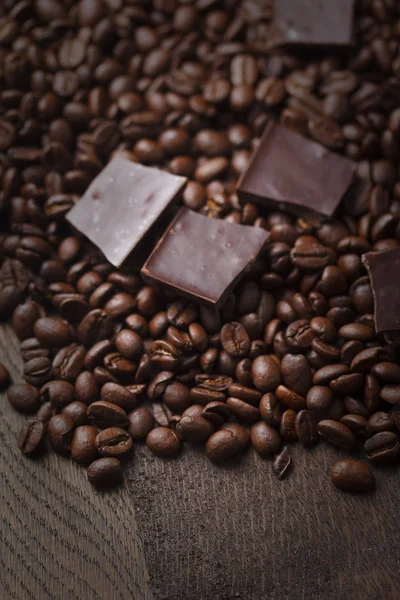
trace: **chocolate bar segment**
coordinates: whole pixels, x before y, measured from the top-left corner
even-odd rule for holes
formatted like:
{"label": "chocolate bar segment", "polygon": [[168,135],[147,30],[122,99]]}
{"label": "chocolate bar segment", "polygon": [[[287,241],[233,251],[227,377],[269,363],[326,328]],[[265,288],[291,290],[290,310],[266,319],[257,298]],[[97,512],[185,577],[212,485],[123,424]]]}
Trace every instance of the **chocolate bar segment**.
{"label": "chocolate bar segment", "polygon": [[230,292],[240,279],[248,265],[255,260],[270,235],[264,229],[230,223],[220,220],[209,218],[182,207],[141,270],[142,277],[149,282],[172,290],[193,300],[217,308],[221,306]]}
{"label": "chocolate bar segment", "polygon": [[370,252],[363,255],[362,260],[368,271],[371,283],[374,299],[374,303],[375,325],[377,333],[388,332],[400,332],[400,247],[381,252]]}
{"label": "chocolate bar segment", "polygon": [[321,145],[293,131],[270,122],[263,133],[258,147],[253,155],[248,168],[240,178],[237,188],[239,199],[243,202],[254,202],[270,208],[284,210],[305,217],[314,217],[319,215],[332,216],[353,179],[355,164],[352,160],[330,151]]}
{"label": "chocolate bar segment", "polygon": [[273,21],[270,39],[270,45],[288,45],[292,44],[311,45],[350,45],[353,40],[353,26],[354,0],[274,0]]}
{"label": "chocolate bar segment", "polygon": [[150,230],[173,202],[186,182],[186,178],[169,174],[156,168],[147,167],[120,157],[117,157],[106,166],[90,185],[81,199],[70,211],[67,216],[68,221],[95,244],[115,267],[119,267],[132,251],[140,245]]}

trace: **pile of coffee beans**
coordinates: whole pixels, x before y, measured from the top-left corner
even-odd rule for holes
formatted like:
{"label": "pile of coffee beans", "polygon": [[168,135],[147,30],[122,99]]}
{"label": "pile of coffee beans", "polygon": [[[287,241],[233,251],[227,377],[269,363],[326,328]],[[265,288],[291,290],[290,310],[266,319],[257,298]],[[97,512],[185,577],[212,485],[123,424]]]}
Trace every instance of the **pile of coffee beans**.
{"label": "pile of coffee beans", "polygon": [[[377,466],[400,460],[400,366],[397,346],[374,332],[373,295],[361,255],[370,250],[378,251],[400,246],[400,4],[395,0],[360,0],[355,11],[355,45],[348,49],[267,49],[267,35],[271,6],[255,0],[6,0],[0,6],[0,219],[1,227],[0,316],[12,320],[24,361],[23,382],[11,384],[6,394],[15,410],[36,415],[24,424],[17,442],[22,452],[31,455],[49,442],[54,451],[88,466],[88,480],[96,485],[115,484],[121,480],[121,465],[138,442],[145,441],[155,456],[176,457],[185,443],[203,444],[209,460],[220,462],[239,456],[250,444],[263,457],[273,457],[273,472],[282,479],[291,464],[289,446],[296,441],[308,449],[321,440],[349,453],[364,445],[366,461]],[[117,155],[188,177],[182,204],[211,218],[263,228],[271,232],[268,246],[229,298],[219,314],[148,286],[130,268],[115,269],[92,245],[69,226],[64,217],[108,161]],[[275,120],[357,161],[357,174],[372,184],[368,192],[346,196],[333,220],[308,220],[238,202],[235,187],[269,118]],[[366,491],[374,486],[374,476],[368,464],[347,458],[332,466],[331,481],[343,491]],[[8,385],[8,371],[0,365],[0,386]]]}

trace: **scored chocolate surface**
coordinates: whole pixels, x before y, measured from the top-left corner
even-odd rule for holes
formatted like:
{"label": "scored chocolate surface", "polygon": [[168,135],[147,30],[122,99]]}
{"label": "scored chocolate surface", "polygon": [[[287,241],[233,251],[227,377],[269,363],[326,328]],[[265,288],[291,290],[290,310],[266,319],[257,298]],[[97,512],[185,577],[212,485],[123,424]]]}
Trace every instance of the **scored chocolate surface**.
{"label": "scored chocolate surface", "polygon": [[374,299],[375,324],[377,333],[383,332],[400,331],[400,247],[381,252],[370,252],[362,256],[363,262],[367,268],[371,283]]}
{"label": "scored chocolate surface", "polygon": [[270,236],[264,229],[229,223],[200,215],[182,207],[141,270],[142,276],[151,283],[162,285],[196,301],[205,303],[219,308],[240,278],[246,268],[257,256]]}
{"label": "scored chocolate surface", "polygon": [[81,199],[71,210],[67,216],[68,221],[95,244],[112,264],[118,267],[138,245],[177,196],[186,181],[185,177],[172,175],[156,168],[148,167],[117,157],[106,166],[90,185]]}
{"label": "scored chocolate surface", "polygon": [[353,33],[354,0],[278,0],[274,2],[273,39],[275,44],[296,44],[315,45],[319,44],[332,45],[351,45]]}
{"label": "scored chocolate surface", "polygon": [[251,201],[268,207],[287,211],[305,217],[321,214],[325,216],[332,216],[353,179],[355,165],[353,161],[330,151],[321,145],[306,138],[299,134],[271,122],[267,126],[262,136],[258,147],[254,153],[248,168],[239,180],[237,191],[241,202]]}

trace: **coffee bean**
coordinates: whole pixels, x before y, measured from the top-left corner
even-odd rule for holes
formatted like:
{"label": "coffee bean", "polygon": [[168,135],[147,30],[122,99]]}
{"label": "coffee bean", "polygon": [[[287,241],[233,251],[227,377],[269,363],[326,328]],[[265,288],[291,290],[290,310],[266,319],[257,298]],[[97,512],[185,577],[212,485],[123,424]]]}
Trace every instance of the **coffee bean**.
{"label": "coffee bean", "polygon": [[82,426],[78,426],[75,430],[71,442],[71,447],[70,452],[71,458],[80,464],[90,464],[97,458],[97,452],[95,444],[95,440],[97,435],[97,431],[94,426],[84,425]]}
{"label": "coffee bean", "polygon": [[4,389],[8,384],[10,379],[9,373],[6,367],[1,363],[0,364],[0,389]]}
{"label": "coffee bean", "polygon": [[381,362],[374,365],[371,370],[372,374],[382,379],[387,383],[392,384],[400,384],[400,367],[396,363],[390,362]]}
{"label": "coffee bean", "polygon": [[351,450],[355,444],[355,439],[353,434],[350,429],[341,423],[328,419],[319,422],[317,428],[319,435],[327,442],[341,449]]}
{"label": "coffee bean", "polygon": [[45,309],[39,304],[31,300],[26,300],[23,304],[19,304],[13,312],[12,322],[13,328],[21,341],[34,336],[34,323],[41,317],[45,317]]}
{"label": "coffee bean", "polygon": [[87,472],[88,480],[94,485],[98,487],[113,487],[119,484],[122,480],[122,475],[120,462],[118,458],[109,457],[107,458],[100,458],[91,463]]}
{"label": "coffee bean", "polygon": [[371,469],[369,466],[362,462],[354,459],[345,459],[337,462],[332,466],[330,474],[333,485],[339,489],[349,492],[366,492],[372,490],[375,486],[375,478]]}
{"label": "coffee bean", "polygon": [[50,441],[52,446],[57,453],[63,455],[68,455],[70,452],[71,442],[74,429],[74,424],[72,419],[67,415],[61,414],[59,415],[54,415],[50,420],[47,427]]}
{"label": "coffee bean", "polygon": [[86,352],[85,347],[77,344],[73,344],[61,349],[56,355],[52,363],[53,371],[53,376],[61,379],[65,379],[69,381],[74,381],[82,370]]}
{"label": "coffee bean", "polygon": [[125,454],[131,450],[133,445],[132,439],[129,433],[123,429],[116,427],[112,427],[103,430],[95,436],[95,447],[100,455],[111,457],[119,457],[124,454]]}
{"label": "coffee bean", "polygon": [[258,406],[263,395],[261,391],[238,384],[234,383],[229,386],[228,391],[229,395],[233,397],[237,398],[254,406]]}
{"label": "coffee bean", "polygon": [[214,433],[214,427],[210,421],[199,415],[200,416],[187,416],[183,417],[176,426],[176,432],[181,439],[196,443],[204,442]]}
{"label": "coffee bean", "polygon": [[234,322],[224,325],[221,331],[221,342],[224,349],[228,354],[234,357],[241,357],[246,355],[250,348],[250,339],[244,327],[239,323]]}
{"label": "coffee bean", "polygon": [[145,407],[139,407],[128,415],[128,431],[133,440],[138,441],[144,440],[149,432],[153,429],[154,425],[154,421],[153,416],[149,409]]}
{"label": "coffee bean", "polygon": [[288,441],[288,442],[297,440],[297,434],[295,426],[296,411],[292,409],[288,409],[282,414],[280,426],[280,434],[284,440]]}
{"label": "coffee bean", "polygon": [[190,393],[190,389],[185,385],[177,381],[172,381],[174,382],[169,383],[165,389],[164,393],[162,397],[164,403],[172,410],[176,412],[182,412],[191,405],[192,401]]}
{"label": "coffee bean", "polygon": [[171,429],[167,427],[156,427],[149,432],[146,438],[146,443],[148,447],[156,456],[168,458],[175,457],[177,456],[180,450],[180,440],[176,433]]}
{"label": "coffee bean", "polygon": [[65,415],[71,418],[75,428],[86,424],[88,420],[87,413],[87,408],[86,404],[78,401],[74,401],[66,406],[61,410],[61,414]]}
{"label": "coffee bean", "polygon": [[260,418],[260,413],[259,409],[252,405],[237,398],[231,397],[227,399],[227,405],[232,411],[235,416],[241,421],[248,423],[252,423],[256,421]]}
{"label": "coffee bean", "polygon": [[333,397],[333,393],[328,387],[324,386],[312,386],[308,392],[306,398],[307,409],[311,411],[324,411],[328,408],[332,401]]}
{"label": "coffee bean", "polygon": [[20,412],[27,413],[33,413],[37,411],[40,405],[40,395],[38,390],[34,386],[27,383],[20,384],[14,384],[9,387],[7,391],[7,396],[8,400],[13,407]]}
{"label": "coffee bean", "polygon": [[98,385],[92,373],[88,371],[82,371],[78,376],[75,383],[75,392],[77,399],[87,405],[90,404],[98,399],[100,394],[100,390]]}
{"label": "coffee bean", "polygon": [[174,373],[170,371],[162,371],[158,373],[150,383],[147,389],[147,394],[149,398],[153,401],[161,398],[170,382],[174,379]]}
{"label": "coffee bean", "polygon": [[381,399],[385,401],[395,405],[400,404],[400,384],[386,384],[381,390],[380,395]]}
{"label": "coffee bean", "polygon": [[287,408],[292,409],[298,411],[306,408],[306,402],[305,398],[296,393],[282,385],[279,385],[275,392],[277,399]]}
{"label": "coffee bean", "polygon": [[282,480],[286,476],[291,464],[291,459],[288,448],[285,446],[280,453],[276,455],[273,462],[272,469],[274,474],[278,480]]}
{"label": "coffee bean", "polygon": [[251,428],[250,434],[251,442],[257,453],[261,456],[270,456],[278,453],[281,446],[281,439],[278,432],[264,421],[260,421],[254,424]]}
{"label": "coffee bean", "polygon": [[104,357],[114,351],[115,347],[113,343],[109,340],[103,340],[93,345],[87,352],[84,358],[84,365],[87,370],[93,371],[95,367],[103,364]]}
{"label": "coffee bean", "polygon": [[300,410],[296,416],[295,423],[295,427],[298,440],[306,446],[311,446],[318,441],[317,426],[316,420],[315,416],[313,412],[308,410]]}
{"label": "coffee bean", "polygon": [[136,394],[128,388],[121,385],[112,382],[108,382],[102,386],[101,391],[101,399],[107,402],[115,404],[120,407],[127,411],[134,409],[137,405],[138,400]]}
{"label": "coffee bean", "polygon": [[285,386],[302,396],[305,396],[312,385],[312,376],[311,369],[307,360],[303,355],[286,354],[281,361],[281,370],[283,382]]}
{"label": "coffee bean", "polygon": [[29,420],[24,423],[20,431],[18,438],[18,447],[24,454],[29,455],[36,453],[41,449],[46,432],[45,424],[39,420]]}
{"label": "coffee bean", "polygon": [[27,383],[36,386],[41,386],[52,378],[53,373],[52,368],[52,364],[50,359],[45,357],[40,357],[36,358],[33,358],[26,363],[24,367],[24,377]]}
{"label": "coffee bean", "polygon": [[222,462],[232,458],[242,450],[242,445],[239,438],[231,430],[219,430],[209,437],[206,443],[206,448],[205,446],[207,457],[213,462]]}
{"label": "coffee bean", "polygon": [[90,421],[97,427],[104,429],[108,427],[115,427],[128,428],[128,420],[127,415],[122,408],[113,403],[101,400],[91,404],[88,409],[88,416]]}
{"label": "coffee bean", "polygon": [[386,431],[392,431],[394,428],[394,419],[392,415],[383,411],[379,411],[370,416],[368,420],[368,433],[371,435],[381,432]]}
{"label": "coffee bean", "polygon": [[89,312],[82,320],[77,330],[77,338],[80,343],[88,347],[108,338],[112,332],[112,321],[105,311],[100,309],[96,309]]}
{"label": "coffee bean", "polygon": [[258,357],[253,361],[251,371],[254,384],[257,388],[263,392],[273,392],[280,383],[281,379],[281,375],[279,367],[275,361],[269,356],[265,355]]}
{"label": "coffee bean", "polygon": [[217,401],[213,401],[206,405],[202,414],[203,417],[211,422],[214,426],[218,427],[228,420],[232,414],[231,408],[226,404]]}
{"label": "coffee bean", "polygon": [[341,417],[340,422],[348,427],[352,431],[356,434],[358,434],[362,437],[365,437],[367,434],[368,423],[366,418],[359,414],[348,414]]}
{"label": "coffee bean", "polygon": [[399,439],[395,433],[388,431],[384,431],[375,434],[365,442],[364,448],[368,459],[375,464],[386,464],[392,462],[397,459],[400,453],[400,446]]}
{"label": "coffee bean", "polygon": [[64,380],[54,380],[46,383],[40,390],[40,396],[44,402],[50,401],[50,402],[54,408],[61,408],[73,402],[75,398],[75,391],[73,386],[68,382]]}

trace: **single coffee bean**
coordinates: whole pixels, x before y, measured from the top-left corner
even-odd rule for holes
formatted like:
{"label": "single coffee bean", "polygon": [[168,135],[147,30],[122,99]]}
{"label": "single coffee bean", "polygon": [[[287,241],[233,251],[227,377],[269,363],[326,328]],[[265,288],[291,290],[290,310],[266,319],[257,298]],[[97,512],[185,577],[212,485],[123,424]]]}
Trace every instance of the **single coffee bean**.
{"label": "single coffee bean", "polygon": [[73,386],[68,382],[64,380],[54,380],[49,382],[48,382],[41,388],[40,393],[43,402],[50,401],[54,408],[62,408],[75,400],[75,391]]}
{"label": "single coffee bean", "polygon": [[75,429],[71,442],[70,454],[72,459],[80,464],[90,464],[97,458],[97,451],[95,441],[97,435],[97,431],[95,427],[87,425],[79,426]]}
{"label": "single coffee bean", "polygon": [[353,459],[345,459],[337,462],[332,466],[330,474],[331,480],[334,486],[344,491],[354,493],[371,491],[375,486],[375,477],[370,467],[360,461]]}
{"label": "single coffee bean", "polygon": [[51,317],[43,317],[36,320],[33,330],[34,330],[34,334],[40,343],[47,348],[59,348],[68,344],[71,340],[71,332],[69,324],[65,321],[59,318]]}
{"label": "single coffee bean", "polygon": [[121,464],[118,458],[100,458],[91,463],[87,470],[87,474],[89,482],[98,487],[113,487],[119,484],[122,480]]}
{"label": "single coffee bean", "polygon": [[237,423],[228,423],[230,422],[222,424],[221,430],[225,430],[230,431],[236,436],[240,443],[242,450],[246,449],[250,442],[250,435],[247,429],[243,426]]}
{"label": "single coffee bean", "polygon": [[62,414],[54,415],[50,420],[47,427],[50,441],[52,446],[57,453],[63,455],[68,455],[70,451],[72,436],[73,436],[74,426],[73,420],[69,416]]}
{"label": "single coffee bean", "polygon": [[295,422],[295,426],[297,437],[300,442],[306,446],[311,446],[318,441],[317,426],[317,422],[315,416],[313,412],[308,410],[300,410],[296,416]]}
{"label": "single coffee bean", "polygon": [[101,389],[101,399],[107,402],[115,404],[121,407],[126,411],[130,411],[134,409],[137,405],[138,401],[137,396],[132,390],[119,384],[111,382],[108,382],[103,385]]}
{"label": "single coffee bean", "polygon": [[229,395],[233,397],[238,398],[243,401],[258,407],[263,394],[258,390],[239,384],[234,383],[229,386],[228,391]]}
{"label": "single coffee bean", "polygon": [[288,409],[282,414],[280,426],[280,434],[282,438],[289,442],[297,440],[297,434],[295,426],[296,410]]}
{"label": "single coffee bean", "polygon": [[232,378],[225,375],[209,374],[211,375],[204,374],[200,374],[195,377],[196,384],[209,390],[213,390],[221,392],[226,391],[233,382]]}
{"label": "single coffee bean", "polygon": [[6,367],[1,363],[0,364],[0,389],[4,389],[8,384],[10,379],[9,373]]}
{"label": "single coffee bean", "polygon": [[240,421],[244,421],[246,423],[253,423],[260,419],[260,412],[258,408],[252,405],[237,398],[231,397],[227,399],[227,404],[233,413]]}
{"label": "single coffee bean", "polygon": [[382,362],[374,365],[371,370],[372,374],[378,377],[384,381],[389,384],[400,384],[400,366],[395,363],[389,362]]}
{"label": "single coffee bean", "polygon": [[350,429],[341,423],[328,419],[318,422],[317,428],[319,435],[327,442],[341,449],[350,450],[355,446],[355,439],[353,434]]}
{"label": "single coffee bean", "polygon": [[275,395],[271,393],[266,393],[262,398],[260,402],[259,408],[261,417],[266,423],[272,426],[278,426],[282,415],[282,410],[280,405]]}
{"label": "single coffee bean", "polygon": [[157,456],[165,458],[176,457],[180,450],[180,441],[178,435],[171,429],[167,427],[156,427],[149,432],[146,438],[146,443],[151,452]]}
{"label": "single coffee bean", "polygon": [[281,370],[283,382],[285,386],[297,393],[301,396],[305,396],[312,385],[312,374],[310,366],[307,360],[303,355],[297,354],[287,354],[282,358],[281,365]]}
{"label": "single coffee bean", "polygon": [[236,434],[229,430],[219,430],[208,438],[205,448],[207,456],[212,462],[222,462],[232,458],[242,450],[242,445]]}
{"label": "single coffee bean", "polygon": [[221,330],[221,342],[224,350],[230,355],[234,357],[241,357],[246,355],[250,348],[251,341],[246,329],[239,323],[233,322],[224,325]]}
{"label": "single coffee bean", "polygon": [[273,462],[272,469],[274,474],[278,480],[282,480],[287,474],[291,464],[291,459],[289,451],[287,447],[285,446],[280,453],[276,455]]}
{"label": "single coffee bean", "polygon": [[50,402],[44,402],[40,407],[36,415],[36,419],[42,422],[46,425],[50,419],[55,413],[56,412],[54,408],[51,404]]}
{"label": "single coffee bean", "polygon": [[156,424],[162,427],[168,427],[170,417],[172,416],[172,411],[168,407],[168,406],[161,402],[153,402],[152,408],[152,412],[154,420],[155,420]]}
{"label": "single coffee bean", "polygon": [[260,456],[270,456],[278,453],[281,447],[281,439],[279,433],[269,425],[263,421],[260,421],[252,426],[250,432],[251,443],[256,451]]}
{"label": "single coffee bean", "polygon": [[80,343],[87,347],[92,346],[97,343],[108,338],[112,334],[113,323],[111,318],[107,314],[107,313],[100,309],[96,309],[89,312],[82,320],[77,329],[77,338]]}
{"label": "single coffee bean", "polygon": [[149,398],[153,401],[158,399],[162,397],[167,387],[174,378],[174,373],[170,371],[162,371],[158,373],[150,383],[147,390],[147,394]]}
{"label": "single coffee bean", "polygon": [[206,405],[202,414],[203,417],[208,420],[216,427],[220,426],[231,417],[232,413],[231,408],[227,404],[217,401],[213,401]]}
{"label": "single coffee bean", "polygon": [[136,357],[141,354],[143,347],[143,341],[141,337],[134,331],[127,329],[122,329],[117,335],[115,339],[115,344],[118,350],[125,358],[130,359]]}
{"label": "single coffee bean", "polygon": [[275,392],[277,399],[287,408],[292,409],[298,411],[306,408],[306,401],[303,397],[291,390],[282,385],[277,387]]}
{"label": "single coffee bean", "polygon": [[400,384],[386,384],[381,390],[380,395],[381,399],[391,404],[400,405]]}
{"label": "single coffee bean", "polygon": [[24,454],[29,455],[33,454],[39,451],[42,447],[46,432],[45,424],[39,420],[29,420],[24,423],[20,431],[18,438],[18,447]]}
{"label": "single coffee bean", "polygon": [[351,362],[350,366],[352,371],[362,373],[368,373],[374,366],[387,358],[387,351],[383,348],[378,346],[376,347],[366,348],[360,352],[355,356]]}
{"label": "single coffee bean", "polygon": [[348,374],[351,371],[347,365],[337,364],[330,364],[318,370],[314,373],[313,380],[314,385],[322,386],[327,385],[332,381],[338,379],[340,376]]}
{"label": "single coffee bean", "polygon": [[200,404],[207,405],[210,401],[226,402],[226,396],[224,392],[220,392],[200,387],[195,387],[190,390],[190,395],[191,401]]}
{"label": "single coffee bean", "polygon": [[125,454],[131,450],[133,445],[132,439],[128,432],[123,429],[116,427],[112,427],[99,432],[95,438],[95,446],[99,454],[103,456],[115,457],[119,457],[124,454]]}
{"label": "single coffee bean", "polygon": [[164,403],[172,410],[176,412],[182,412],[192,404],[192,401],[190,393],[190,389],[185,385],[177,381],[173,381],[167,385],[167,386],[162,397]]}
{"label": "single coffee bean", "polygon": [[214,432],[214,428],[213,424],[202,416],[184,416],[179,422],[176,427],[176,432],[181,439],[196,443],[201,443],[206,441]]}
{"label": "single coffee bean", "polygon": [[34,323],[41,317],[45,317],[46,313],[43,307],[39,304],[31,300],[26,300],[23,304],[19,304],[13,312],[12,323],[13,328],[20,340],[24,340],[34,336]]}
{"label": "single coffee bean", "polygon": [[375,434],[365,442],[364,448],[368,459],[375,464],[385,464],[390,463],[397,459],[400,454],[400,444],[398,436],[394,432],[384,431]]}
{"label": "single coffee bean", "polygon": [[79,427],[86,424],[88,420],[87,413],[87,405],[83,403],[78,401],[74,401],[69,404],[62,409],[61,414],[65,415],[71,418],[74,424],[74,427]]}
{"label": "single coffee bean", "polygon": [[8,400],[13,407],[20,412],[25,413],[34,413],[40,408],[40,395],[38,390],[34,386],[27,383],[23,383],[21,384],[14,384],[9,387],[7,391],[7,396]]}
{"label": "single coffee bean", "polygon": [[394,428],[394,419],[392,414],[381,411],[379,411],[370,416],[368,420],[368,431],[369,435],[373,435],[380,432],[385,431],[392,431]]}
{"label": "single coffee bean", "polygon": [[78,400],[83,403],[88,405],[95,401],[99,398],[100,392],[100,388],[93,375],[90,371],[82,371],[78,376],[75,383],[75,393]]}
{"label": "single coffee bean", "polygon": [[24,377],[27,383],[39,387],[43,385],[52,378],[53,374],[52,367],[52,363],[50,359],[45,357],[38,357],[30,360],[25,364],[24,369]]}
{"label": "single coffee bean", "polygon": [[104,429],[110,427],[128,428],[128,418],[126,412],[120,407],[115,404],[101,400],[91,404],[88,409],[88,416],[90,421],[97,427]]}
{"label": "single coffee bean", "polygon": [[84,367],[90,371],[93,371],[95,367],[103,365],[104,357],[116,350],[113,343],[109,340],[102,340],[91,347],[87,352],[84,358]]}
{"label": "single coffee bean", "polygon": [[74,381],[83,369],[83,364],[86,352],[84,346],[76,344],[72,344],[58,351],[52,363],[54,377],[70,381]]}
{"label": "single coffee bean", "polygon": [[134,441],[141,441],[146,439],[148,433],[153,429],[154,425],[154,421],[153,416],[151,412],[148,408],[144,407],[139,407],[128,415],[128,431],[130,435]]}
{"label": "single coffee bean", "polygon": [[306,404],[308,410],[317,411],[325,411],[330,405],[333,399],[333,393],[328,387],[324,386],[312,386],[308,392],[306,398]]}
{"label": "single coffee bean", "polygon": [[263,392],[275,392],[275,390],[279,385],[281,381],[281,373],[279,367],[273,358],[267,355],[263,355],[258,357],[253,361],[251,369],[253,383],[257,389]]}

